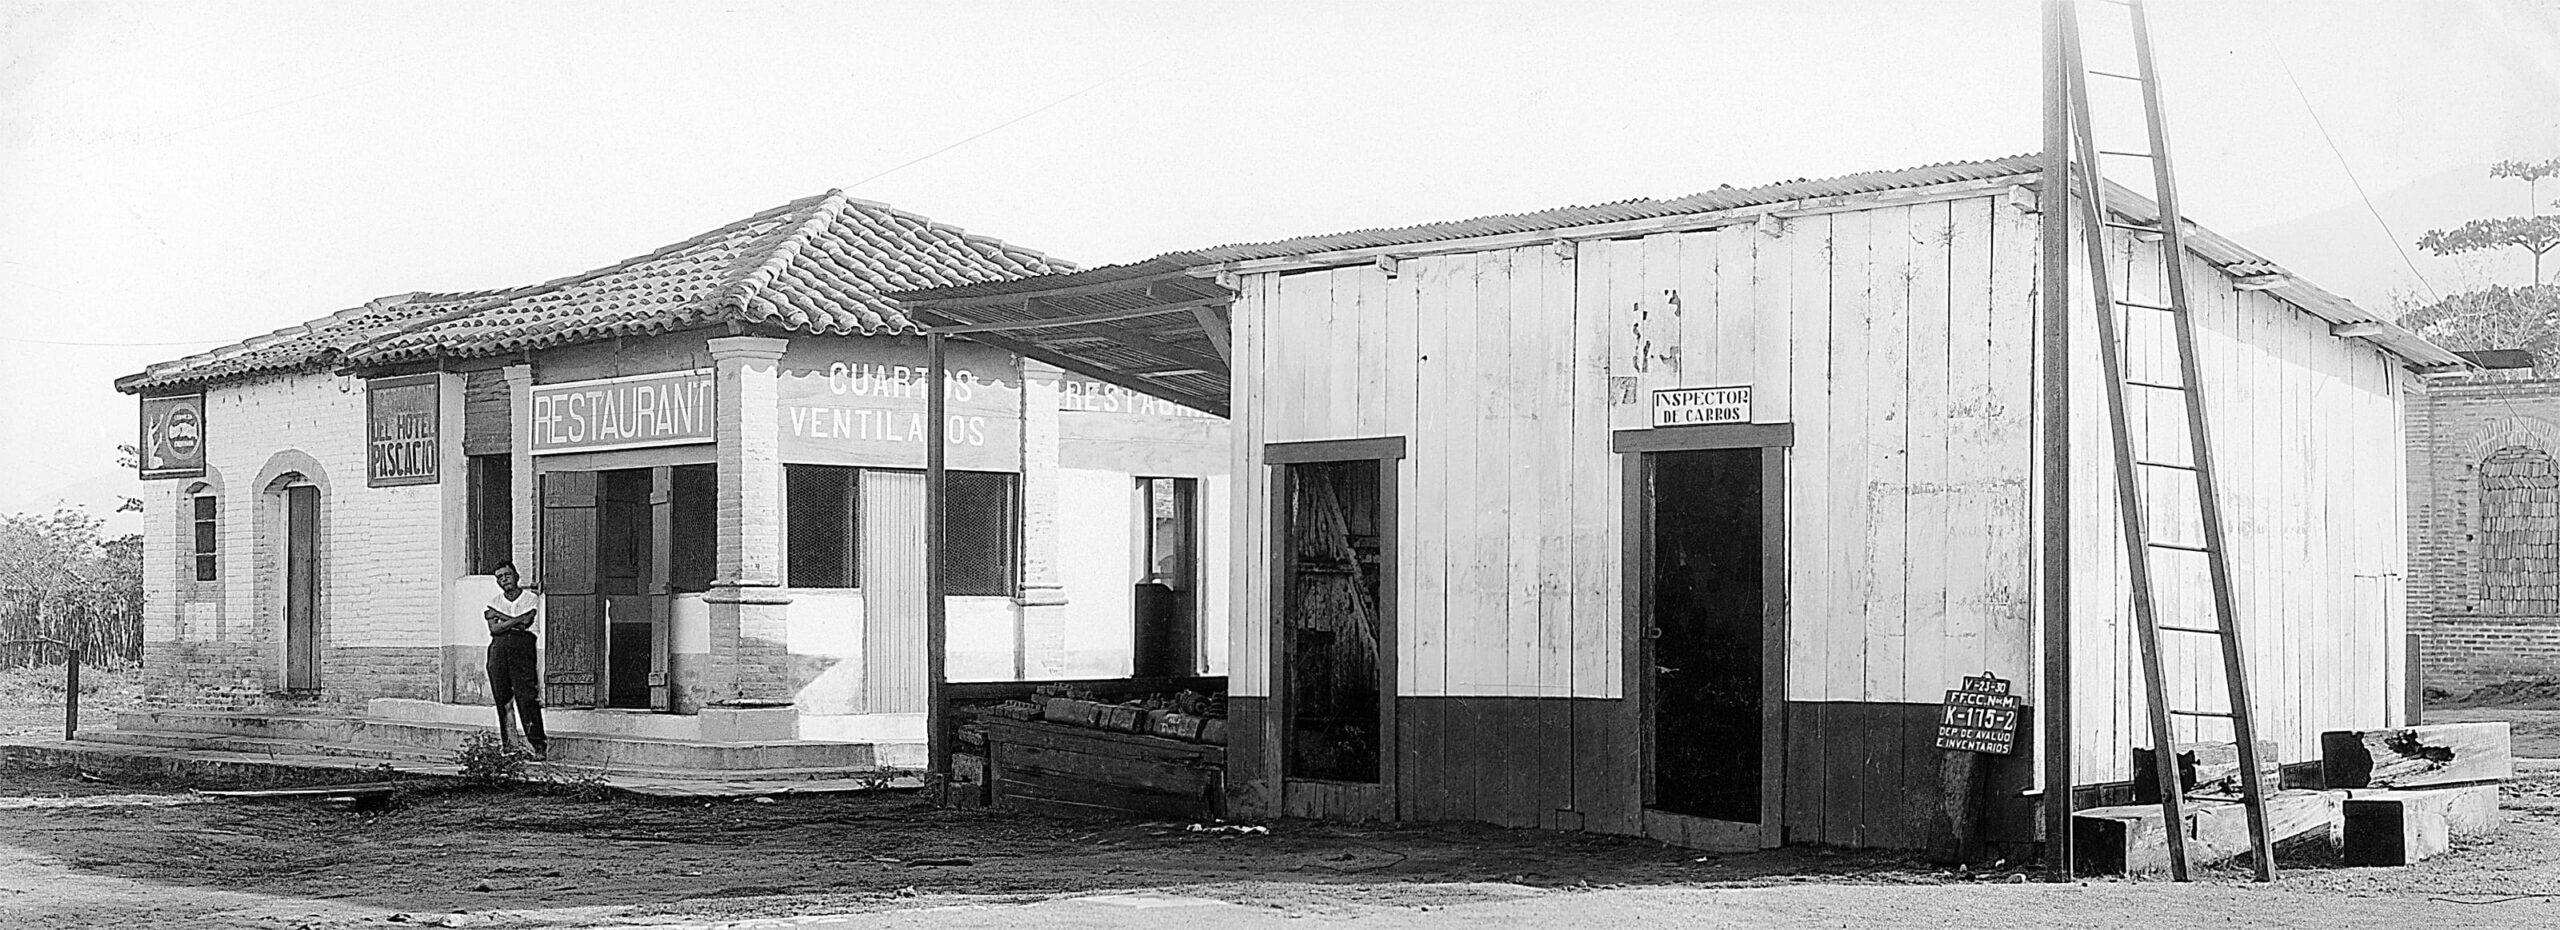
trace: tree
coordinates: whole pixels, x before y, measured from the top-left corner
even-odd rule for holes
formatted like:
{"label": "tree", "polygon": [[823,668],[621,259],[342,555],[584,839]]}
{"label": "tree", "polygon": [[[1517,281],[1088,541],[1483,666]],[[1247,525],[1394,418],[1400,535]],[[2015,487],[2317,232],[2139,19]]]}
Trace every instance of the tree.
{"label": "tree", "polygon": [[2534,273],[2528,284],[2543,284],[2542,256],[2560,246],[2560,216],[2545,216],[2538,212],[2543,202],[2538,187],[2541,180],[2560,176],[2560,156],[2540,162],[2502,161],[2489,168],[2490,177],[2523,180],[2529,185],[2528,206],[2531,215],[2474,219],[2450,230],[2429,230],[2417,243],[2431,253],[2441,256],[2504,248],[2522,248],[2532,255]]}
{"label": "tree", "polygon": [[2538,372],[2560,372],[2560,285],[2546,284],[2512,288],[2499,285],[2453,295],[2400,316],[2400,324],[2439,344],[2457,350],[2500,349],[2525,349],[2533,354]]}

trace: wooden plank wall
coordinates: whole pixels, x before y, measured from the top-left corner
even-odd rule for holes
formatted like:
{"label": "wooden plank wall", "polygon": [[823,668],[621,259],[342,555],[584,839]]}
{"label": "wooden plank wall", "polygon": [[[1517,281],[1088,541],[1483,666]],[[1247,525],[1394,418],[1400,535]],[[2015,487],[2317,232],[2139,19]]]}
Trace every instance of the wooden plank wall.
{"label": "wooden plank wall", "polygon": [[[1684,386],[1753,385],[1755,420],[1799,425],[1790,467],[1791,701],[1934,701],[1964,675],[1990,668],[2030,686],[2034,640],[2028,595],[2029,325],[2033,222],[1999,194],[1692,232],[1403,259],[1392,276],[1374,265],[1243,277],[1236,307],[1238,483],[1247,505],[1235,510],[1238,618],[1268,618],[1266,482],[1258,451],[1267,442],[1407,435],[1411,449],[1399,472],[1407,571],[1400,582],[1400,695],[1621,698],[1624,682],[1618,515],[1622,499],[1608,431],[1646,426],[1652,389]],[[1262,694],[1267,629],[1250,619],[1240,623],[1233,660],[1235,694]]]}
{"label": "wooden plank wall", "polygon": [[[2277,740],[2283,761],[2315,759],[2322,730],[2383,726],[2401,682],[2396,645],[2405,628],[2387,582],[2405,569],[2405,475],[2397,362],[2368,343],[2330,336],[2327,323],[2263,292],[2243,291],[2209,262],[2189,256],[2200,364],[2235,576],[2236,598],[2263,738]],[[2130,749],[2150,745],[2113,484],[2093,316],[2075,318],[2072,452],[2087,480],[2075,483],[2075,566],[2075,770],[2082,783],[2128,779]],[[2173,633],[2162,638],[2173,707],[2225,709],[2219,656],[2207,640]],[[2194,555],[2164,552],[2152,560],[2165,590],[2164,623],[2182,615],[2198,626],[2211,616],[2209,578]],[[2166,317],[2136,309],[2127,315],[2130,377],[2178,383]],[[2158,243],[2111,242],[2113,276],[2130,300],[2165,305],[2165,275]],[[2152,470],[2153,532],[2185,541],[2200,541],[2191,484],[2182,473]],[[2183,450],[2184,420],[2175,393],[2138,391],[2132,413],[2139,449]],[[2179,741],[2231,739],[2225,720],[2178,721]]]}

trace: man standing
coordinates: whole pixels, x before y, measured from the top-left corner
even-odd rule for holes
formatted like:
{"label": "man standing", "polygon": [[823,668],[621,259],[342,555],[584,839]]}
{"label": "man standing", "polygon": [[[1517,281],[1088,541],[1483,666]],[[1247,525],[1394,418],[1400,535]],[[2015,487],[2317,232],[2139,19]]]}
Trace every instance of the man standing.
{"label": "man standing", "polygon": [[[547,737],[542,723],[536,638],[532,630],[540,610],[539,596],[521,587],[518,571],[511,561],[501,561],[492,572],[501,592],[490,601],[483,614],[491,636],[487,665],[492,697],[496,705],[502,741],[512,744],[516,718],[521,718],[523,734],[536,761],[547,757]],[[512,718],[509,712],[511,702],[517,712]]]}

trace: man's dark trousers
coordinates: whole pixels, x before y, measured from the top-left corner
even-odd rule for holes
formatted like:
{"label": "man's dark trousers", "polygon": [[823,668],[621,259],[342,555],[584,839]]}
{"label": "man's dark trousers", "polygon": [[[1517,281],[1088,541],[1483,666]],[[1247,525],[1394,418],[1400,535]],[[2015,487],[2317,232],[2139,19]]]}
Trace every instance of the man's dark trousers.
{"label": "man's dark trousers", "polygon": [[498,710],[503,730],[509,704],[514,704],[526,739],[538,753],[547,747],[547,738],[542,723],[536,637],[526,631],[510,631],[492,636],[487,665],[492,698]]}

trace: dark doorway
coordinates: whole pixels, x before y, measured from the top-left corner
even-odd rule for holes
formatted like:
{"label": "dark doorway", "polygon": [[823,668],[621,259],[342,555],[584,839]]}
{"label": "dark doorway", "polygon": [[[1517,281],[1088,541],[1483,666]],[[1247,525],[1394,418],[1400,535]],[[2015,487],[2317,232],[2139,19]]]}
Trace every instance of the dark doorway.
{"label": "dark doorway", "polygon": [[1372,783],[1381,781],[1380,614],[1382,538],[1380,464],[1376,459],[1284,465],[1285,523],[1282,528],[1282,672],[1288,727],[1283,775],[1287,778]]}
{"label": "dark doorway", "polygon": [[605,630],[605,707],[644,708],[650,706],[649,674],[653,666],[656,595],[664,569],[655,559],[652,481],[652,469],[623,469],[600,473],[598,511],[597,594],[601,595]]}
{"label": "dark doorway", "polygon": [[1650,670],[1652,770],[1649,807],[1659,811],[1743,823],[1758,823],[1762,813],[1764,650],[1763,451],[1756,448],[1652,453],[1647,462],[1648,533],[1646,663]]}
{"label": "dark doorway", "polygon": [[311,485],[287,486],[284,495],[286,523],[285,600],[286,686],[289,690],[311,690],[319,688],[317,614],[320,578],[319,489]]}
{"label": "dark doorway", "polygon": [[1137,478],[1136,485],[1138,571],[1133,596],[1135,642],[1133,672],[1137,678],[1199,675],[1196,615],[1196,512],[1197,480],[1184,478]]}

